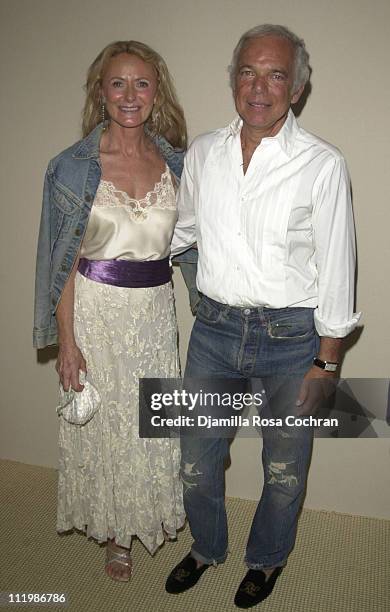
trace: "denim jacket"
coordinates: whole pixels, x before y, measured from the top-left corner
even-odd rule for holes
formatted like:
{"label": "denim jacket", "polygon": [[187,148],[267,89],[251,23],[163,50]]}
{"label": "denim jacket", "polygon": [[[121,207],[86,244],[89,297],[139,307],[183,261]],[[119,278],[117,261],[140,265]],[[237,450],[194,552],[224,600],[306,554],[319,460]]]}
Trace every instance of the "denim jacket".
{"label": "denim jacket", "polygon": [[[99,144],[104,124],[99,124],[88,136],[62,152],[49,162],[45,177],[42,208],[38,244],[36,269],[33,343],[36,348],[42,348],[57,343],[57,326],[55,314],[63,289],[71,271],[86,229],[91,209],[101,176],[101,169],[99,155]],[[175,177],[179,180],[182,172],[184,152],[173,148],[163,137],[155,137],[154,141]]]}

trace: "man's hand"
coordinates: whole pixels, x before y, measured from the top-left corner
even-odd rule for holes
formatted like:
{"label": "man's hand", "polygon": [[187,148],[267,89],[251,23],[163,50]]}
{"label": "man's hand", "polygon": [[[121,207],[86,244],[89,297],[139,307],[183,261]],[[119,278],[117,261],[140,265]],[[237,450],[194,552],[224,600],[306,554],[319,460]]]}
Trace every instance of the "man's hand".
{"label": "man's hand", "polygon": [[296,401],[297,411],[297,415],[314,415],[318,410],[322,402],[331,396],[335,391],[337,383],[337,373],[323,370],[313,365],[306,374],[304,378]]}
{"label": "man's hand", "polygon": [[70,390],[70,387],[79,392],[83,390],[84,386],[79,384],[79,370],[86,372],[86,362],[80,350],[76,344],[60,344],[58,356],[56,364],[56,369],[59,375],[61,383],[65,391]]}

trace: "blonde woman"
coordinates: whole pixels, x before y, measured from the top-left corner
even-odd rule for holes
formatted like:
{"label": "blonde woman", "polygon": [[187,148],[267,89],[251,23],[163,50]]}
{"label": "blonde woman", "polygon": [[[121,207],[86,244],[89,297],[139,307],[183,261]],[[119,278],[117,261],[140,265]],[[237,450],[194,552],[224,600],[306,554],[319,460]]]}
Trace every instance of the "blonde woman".
{"label": "blonde woman", "polygon": [[88,71],[83,122],[83,139],[58,155],[49,164],[46,175],[37,259],[34,342],[36,348],[58,343],[57,369],[63,388],[82,392],[78,371],[84,371],[101,396],[101,406],[92,419],[80,428],[60,418],[60,454],[57,528],[60,533],[75,528],[102,543],[107,541],[105,571],[113,580],[128,581],[132,573],[131,540],[136,535],[152,555],[167,535],[173,537],[184,521],[179,470],[180,454],[177,441],[166,439],[140,439],[138,435],[138,378],[143,377],[174,377],[179,375],[176,323],[168,257],[176,217],[175,184],[180,176],[186,139],[185,121],[165,61],[147,45],[135,41],[110,43],[98,56]]}

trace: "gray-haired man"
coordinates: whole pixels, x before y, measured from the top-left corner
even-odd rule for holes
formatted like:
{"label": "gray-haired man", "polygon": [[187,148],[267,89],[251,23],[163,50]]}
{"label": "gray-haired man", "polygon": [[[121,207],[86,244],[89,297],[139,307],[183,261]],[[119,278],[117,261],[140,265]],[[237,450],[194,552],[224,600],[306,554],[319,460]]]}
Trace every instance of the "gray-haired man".
{"label": "gray-haired man", "polygon": [[[268,381],[265,386],[274,415],[285,415],[286,411],[307,412],[312,408],[314,388],[309,382],[317,377],[324,386],[336,375],[341,355],[342,338],[354,328],[359,318],[353,311],[355,247],[349,180],[344,159],[337,149],[299,127],[289,106],[299,100],[309,76],[308,55],[303,41],[283,26],[263,25],[244,34],[234,52],[231,70],[231,81],[238,116],[228,127],[197,137],[187,153],[179,196],[179,219],[172,245],[173,255],[197,243],[199,252],[197,284],[202,296],[190,342],[185,378],[260,378]],[[302,506],[312,443],[311,429],[291,437],[283,428],[267,431],[263,428],[264,488],[251,528],[246,551],[246,563],[249,569],[236,594],[235,603],[242,608],[252,607],[270,594],[294,544],[299,511]],[[224,502],[223,463],[228,451],[227,439],[189,438],[182,439],[184,502],[194,541],[190,554],[170,573],[166,586],[167,592],[178,593],[192,587],[210,565],[223,562],[227,554],[227,526]],[[295,396],[288,398],[286,405],[272,398],[272,382],[282,376],[300,381]]]}

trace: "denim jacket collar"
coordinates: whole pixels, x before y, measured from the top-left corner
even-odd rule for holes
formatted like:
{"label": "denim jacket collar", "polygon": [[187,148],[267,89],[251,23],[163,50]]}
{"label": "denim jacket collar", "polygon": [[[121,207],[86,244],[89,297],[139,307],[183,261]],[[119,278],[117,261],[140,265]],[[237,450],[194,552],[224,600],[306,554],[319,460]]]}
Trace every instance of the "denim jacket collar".
{"label": "denim jacket collar", "polygon": [[103,123],[99,123],[88,135],[88,136],[81,140],[72,157],[78,159],[88,159],[92,158],[99,159],[99,146],[101,137],[103,130]]}
{"label": "denim jacket collar", "polygon": [[[78,159],[99,159],[100,151],[99,145],[103,130],[104,124],[100,123],[82,140],[80,142],[73,154],[72,157]],[[182,159],[183,155],[183,151],[173,148],[167,140],[162,136],[157,135],[153,136],[150,134],[152,140],[168,163],[174,154],[178,159]],[[171,168],[176,176],[180,177],[181,172],[178,174],[175,167]]]}

